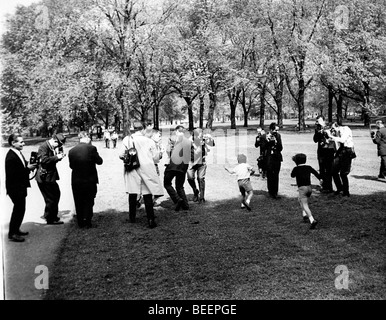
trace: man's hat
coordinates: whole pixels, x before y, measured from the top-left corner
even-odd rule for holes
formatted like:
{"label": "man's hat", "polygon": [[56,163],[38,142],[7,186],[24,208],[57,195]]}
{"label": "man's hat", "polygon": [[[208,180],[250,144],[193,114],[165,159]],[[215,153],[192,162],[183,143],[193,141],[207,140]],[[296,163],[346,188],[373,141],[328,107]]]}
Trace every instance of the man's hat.
{"label": "man's hat", "polygon": [[65,144],[66,140],[66,137],[61,133],[58,133],[53,135],[53,139],[57,140],[59,144],[60,147],[62,145]]}

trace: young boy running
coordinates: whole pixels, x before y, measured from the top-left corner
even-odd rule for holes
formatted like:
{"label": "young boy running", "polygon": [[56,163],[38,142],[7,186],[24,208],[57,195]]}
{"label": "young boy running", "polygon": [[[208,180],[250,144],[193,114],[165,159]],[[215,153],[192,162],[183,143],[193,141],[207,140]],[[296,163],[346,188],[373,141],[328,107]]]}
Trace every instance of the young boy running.
{"label": "young boy running", "polygon": [[248,211],[251,211],[250,202],[253,195],[253,190],[250,179],[250,176],[254,174],[253,167],[247,163],[247,157],[243,154],[237,155],[238,165],[232,169],[229,169],[224,166],[225,170],[226,170],[231,174],[236,174],[237,176],[239,189],[242,195],[241,202],[241,208],[247,208]]}
{"label": "young boy running", "polygon": [[322,182],[321,178],[319,174],[315,169],[310,166],[305,164],[307,159],[306,155],[300,153],[293,156],[292,160],[296,163],[296,167],[291,171],[291,177],[296,179],[299,195],[298,199],[302,210],[303,217],[303,221],[311,223],[310,229],[315,229],[318,221],[314,219],[308,204],[308,200],[312,194],[311,181],[311,173],[316,177]]}

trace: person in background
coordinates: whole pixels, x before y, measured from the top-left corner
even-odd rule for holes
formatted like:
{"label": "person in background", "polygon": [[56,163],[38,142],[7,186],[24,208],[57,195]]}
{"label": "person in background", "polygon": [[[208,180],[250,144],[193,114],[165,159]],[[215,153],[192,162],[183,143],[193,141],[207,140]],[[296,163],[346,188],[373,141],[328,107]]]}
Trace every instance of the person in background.
{"label": "person in background", "polygon": [[[193,191],[194,195],[193,201],[201,203],[205,203],[205,177],[207,168],[206,159],[207,154],[209,151],[209,146],[213,147],[215,144],[213,137],[209,134],[203,134],[203,130],[199,128],[195,128],[193,131],[192,140],[192,151],[191,158],[187,172],[187,176],[188,182],[191,187]],[[195,183],[195,176],[197,173],[197,180],[199,188],[198,190]]]}
{"label": "person in background", "polygon": [[250,180],[250,176],[254,174],[253,167],[247,163],[247,157],[243,154],[239,154],[237,157],[238,165],[232,169],[229,169],[224,165],[225,170],[232,174],[236,174],[239,188],[241,195],[241,209],[247,208],[248,211],[251,211],[250,202],[252,198],[253,194],[253,188]]}
{"label": "person in background", "polygon": [[280,133],[278,132],[279,128],[274,122],[270,124],[270,130],[266,136],[267,142],[266,147],[266,151],[267,179],[267,186],[269,194],[273,199],[278,199],[279,175],[283,158],[281,153],[283,149],[281,137]]}
{"label": "person in background", "polygon": [[124,170],[124,178],[126,193],[129,194],[128,200],[129,204],[129,216],[131,224],[136,222],[137,198],[141,193],[143,196],[148,223],[148,227],[152,229],[158,226],[155,221],[153,197],[159,197],[163,195],[163,190],[161,182],[157,173],[155,165],[159,160],[159,154],[155,142],[147,136],[152,129],[147,127],[143,124],[137,124],[135,133],[131,135],[129,134],[123,139],[119,154],[119,158],[124,160],[127,150],[134,147],[137,152],[139,163],[139,167],[130,171]]}
{"label": "person in background", "polygon": [[71,182],[76,212],[77,223],[80,228],[86,227],[88,228],[92,227],[92,223],[94,200],[97,193],[97,184],[99,183],[96,165],[100,165],[103,163],[103,159],[99,155],[96,147],[91,144],[91,140],[87,132],[81,131],[78,136],[79,138],[79,144],[72,148],[69,152],[69,165],[72,170]]}
{"label": "person in background", "polygon": [[332,171],[334,160],[334,156],[336,149],[334,140],[330,139],[327,132],[329,129],[326,124],[323,116],[319,115],[316,119],[316,123],[315,132],[313,138],[314,142],[318,144],[317,151],[317,157],[319,165],[319,172],[321,176],[323,181],[322,190],[323,193],[333,193],[332,180]]}
{"label": "person in background", "polygon": [[42,194],[46,204],[43,218],[47,221],[47,224],[54,225],[63,224],[63,223],[58,216],[58,206],[61,194],[59,186],[56,181],[59,180],[59,176],[56,164],[64,158],[65,154],[63,150],[63,145],[65,144],[66,138],[61,132],[53,135],[51,139],[43,143],[38,150],[38,156],[40,159],[40,163],[36,178],[38,186]]}
{"label": "person in background", "polygon": [[105,128],[103,137],[105,141],[105,144],[106,148],[110,148],[111,135],[108,129],[106,129]]}
{"label": "person in background", "polygon": [[309,199],[312,193],[311,182],[311,174],[312,174],[319,179],[322,184],[321,176],[315,169],[308,165],[306,165],[307,156],[301,153],[296,155],[291,159],[295,162],[296,166],[291,173],[291,177],[296,179],[299,194],[298,198],[302,211],[303,218],[303,222],[310,222],[310,229],[314,229],[319,221],[315,220],[309,207]]}
{"label": "person in background", "polygon": [[114,130],[111,135],[111,140],[113,143],[113,148],[115,149],[117,145],[118,137],[118,133]]}
{"label": "person in background", "polygon": [[265,131],[260,127],[258,127],[257,130],[257,135],[255,141],[255,146],[256,148],[260,148],[260,155],[257,160],[259,171],[259,172],[264,180],[265,179],[267,170],[266,167],[266,146],[267,142],[266,135]]}
{"label": "person in background", "polygon": [[339,147],[335,154],[332,175],[333,173],[333,179],[337,189],[334,194],[338,196],[341,192],[343,196],[350,197],[349,187],[349,183],[348,176],[351,170],[352,159],[356,157],[354,149],[354,144],[351,129],[347,126],[342,126],[337,123],[333,123],[330,131],[328,131],[329,138],[334,141],[339,143]]}
{"label": "person in background", "polygon": [[11,134],[8,139],[8,142],[11,147],[6,155],[5,162],[6,191],[13,203],[13,210],[12,212],[9,226],[8,239],[15,242],[22,242],[25,240],[22,236],[26,236],[30,233],[20,230],[21,225],[23,221],[25,213],[26,205],[27,190],[30,186],[29,173],[37,168],[37,163],[33,164],[27,162],[22,153],[23,148],[25,143],[22,136],[18,134]]}
{"label": "person in background", "polygon": [[384,124],[382,120],[380,120],[376,121],[377,131],[378,132],[372,132],[371,135],[372,140],[374,144],[377,144],[378,155],[381,159],[380,169],[378,177],[378,180],[381,181],[386,182],[386,129]]}

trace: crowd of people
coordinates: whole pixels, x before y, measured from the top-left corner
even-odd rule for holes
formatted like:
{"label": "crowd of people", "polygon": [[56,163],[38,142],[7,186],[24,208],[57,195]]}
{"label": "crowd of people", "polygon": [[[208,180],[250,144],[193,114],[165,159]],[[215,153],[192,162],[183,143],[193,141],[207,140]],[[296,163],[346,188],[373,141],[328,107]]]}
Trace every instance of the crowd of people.
{"label": "crowd of people", "polygon": [[[154,212],[154,205],[157,198],[163,196],[165,189],[177,211],[190,209],[184,186],[186,179],[193,192],[193,201],[201,204],[205,203],[205,179],[207,168],[206,158],[210,149],[215,146],[214,138],[199,127],[190,132],[181,125],[177,126],[168,140],[166,149],[162,144],[160,131],[153,129],[151,125],[142,124],[137,126],[135,132],[124,137],[119,152],[119,157],[124,163],[124,174],[125,190],[128,196],[130,222],[135,223],[139,199],[144,201],[149,228],[157,227]],[[45,202],[44,218],[48,224],[55,225],[63,224],[58,215],[58,205],[61,193],[57,182],[59,176],[56,164],[64,158],[63,146],[67,139],[62,133],[56,133],[39,147],[37,161],[27,162],[22,153],[24,141],[20,134],[10,134],[8,141],[10,148],[5,158],[6,190],[14,205],[9,226],[8,238],[12,241],[23,242],[29,233],[20,229],[25,213],[27,190],[30,186],[29,176],[30,172],[36,170],[36,180]],[[294,155],[292,159],[296,164],[291,173],[291,177],[296,178],[299,194],[298,198],[304,221],[310,223],[310,228],[315,229],[317,222],[310,210],[308,200],[312,194],[311,183],[311,173],[320,180],[323,193],[332,193],[346,197],[350,197],[348,176],[350,172],[352,161],[356,156],[351,129],[347,126],[342,126],[337,123],[328,126],[322,116],[318,116],[313,141],[318,144],[317,151],[319,172],[306,164],[307,155],[301,153]],[[80,143],[68,151],[69,165],[72,170],[71,183],[78,226],[88,228],[92,226],[94,200],[97,193],[98,175],[96,166],[104,163],[96,147],[92,145],[90,133],[82,130],[78,135]],[[279,199],[279,175],[281,167],[283,145],[278,125],[272,122],[267,133],[258,127],[255,147],[260,149],[258,160],[259,173],[267,182],[268,194],[274,199]],[[238,165],[233,168],[224,167],[230,173],[236,175],[241,196],[241,207],[250,211],[253,189],[250,178],[254,173],[253,167],[247,163],[247,157],[243,154],[237,155]],[[381,163],[378,179],[386,182],[386,129],[382,120],[376,121],[377,131],[371,133],[372,142],[377,145]],[[159,164],[165,152],[166,157],[163,182],[161,182]],[[132,163],[135,158],[136,166]]]}

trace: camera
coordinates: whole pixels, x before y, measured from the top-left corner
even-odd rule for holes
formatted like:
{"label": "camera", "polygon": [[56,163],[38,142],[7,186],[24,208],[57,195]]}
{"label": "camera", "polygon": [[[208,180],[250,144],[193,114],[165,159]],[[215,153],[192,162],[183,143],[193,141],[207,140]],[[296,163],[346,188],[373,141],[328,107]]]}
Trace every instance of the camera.
{"label": "camera", "polygon": [[39,157],[37,152],[32,151],[31,154],[29,162],[29,164],[33,165],[35,164],[39,165],[40,161],[40,157]]}

